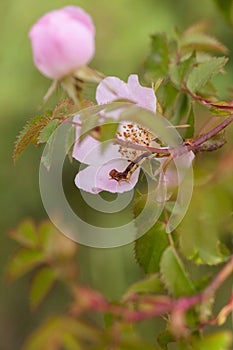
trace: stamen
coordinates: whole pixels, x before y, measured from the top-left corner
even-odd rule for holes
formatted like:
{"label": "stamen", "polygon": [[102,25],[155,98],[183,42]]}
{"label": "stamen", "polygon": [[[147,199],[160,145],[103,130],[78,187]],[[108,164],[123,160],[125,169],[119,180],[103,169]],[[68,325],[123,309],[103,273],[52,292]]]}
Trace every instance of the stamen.
{"label": "stamen", "polygon": [[[154,141],[155,137],[149,131],[137,124],[129,123],[123,123],[125,124],[121,125],[117,133],[118,138],[135,144],[140,144],[144,146],[150,146],[154,145]],[[144,151],[134,150],[121,146],[119,147],[119,151],[123,156],[123,157],[131,161],[134,161],[139,155],[143,154]]]}
{"label": "stamen", "polygon": [[131,162],[123,172],[120,172],[115,169],[112,169],[109,173],[110,179],[113,179],[117,181],[118,182],[125,181],[129,182],[131,176],[136,169],[147,159],[153,158],[157,155],[150,152],[145,152],[139,156],[132,162]]}
{"label": "stamen", "polygon": [[109,172],[110,180],[113,180],[111,179],[118,181],[116,182],[126,181],[128,182],[129,180],[127,178],[127,174],[124,170],[124,172],[120,172],[115,169],[113,169]]}
{"label": "stamen", "polygon": [[[150,159],[154,157],[163,156],[156,153],[152,153],[149,151],[145,152],[144,150],[138,150],[119,145],[119,151],[124,158],[130,161],[130,163],[125,170],[121,172],[113,168],[109,173],[110,179],[114,179],[118,182],[125,181],[129,182],[131,176],[135,171],[146,159]],[[129,123],[121,124],[117,133],[117,136],[120,140],[144,146],[145,147],[156,147],[159,143],[157,138],[145,128],[137,124]]]}

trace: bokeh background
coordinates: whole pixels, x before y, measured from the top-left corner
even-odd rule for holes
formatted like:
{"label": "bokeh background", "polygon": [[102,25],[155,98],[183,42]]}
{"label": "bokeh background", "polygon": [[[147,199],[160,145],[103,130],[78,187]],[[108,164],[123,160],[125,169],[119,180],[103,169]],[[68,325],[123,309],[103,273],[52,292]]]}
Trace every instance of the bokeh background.
{"label": "bokeh background", "polygon": [[[29,29],[36,19],[49,10],[71,4],[65,0],[33,0],[0,0],[0,109],[0,160],[0,189],[1,193],[0,224],[0,350],[19,350],[26,336],[39,324],[41,318],[50,313],[62,311],[68,298],[63,287],[58,285],[53,293],[35,314],[29,310],[28,293],[30,282],[30,275],[8,286],[4,280],[4,269],[9,258],[14,252],[17,245],[8,238],[7,232],[16,226],[22,219],[30,217],[37,222],[47,218],[40,198],[38,180],[38,169],[42,149],[29,148],[17,164],[13,166],[12,155],[15,138],[27,119],[37,114],[37,109],[51,82],[41,75],[33,65],[28,34]],[[87,0],[71,2],[82,7],[93,16],[97,31],[96,40],[96,55],[90,65],[108,75],[115,75],[125,80],[129,74],[138,72],[149,50],[149,34],[160,31],[172,34],[175,27],[182,30],[194,23],[204,20],[209,24],[209,32],[217,37],[229,48],[230,62],[227,66],[227,73],[218,80],[219,93],[222,98],[230,97],[228,87],[233,86],[233,28],[218,11],[214,0],[204,0],[199,3],[195,0]],[[85,283],[105,292],[108,298],[113,300],[120,296],[129,284],[135,281],[143,273],[135,263],[132,245],[106,250],[80,247],[79,254],[81,277]],[[232,206],[232,159],[229,155],[231,149],[229,144],[224,148],[230,158],[221,165],[226,166],[228,186],[225,190]],[[216,160],[224,160],[223,151],[218,151],[216,155],[211,155],[208,159],[201,157],[199,164],[204,161],[210,172],[216,171]],[[230,288],[231,281],[225,286]]]}

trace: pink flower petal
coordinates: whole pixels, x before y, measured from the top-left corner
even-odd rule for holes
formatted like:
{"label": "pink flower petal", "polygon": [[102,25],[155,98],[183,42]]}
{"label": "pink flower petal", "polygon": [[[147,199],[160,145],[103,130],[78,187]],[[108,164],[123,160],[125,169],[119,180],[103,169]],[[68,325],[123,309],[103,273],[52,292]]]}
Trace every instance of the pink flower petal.
{"label": "pink flower petal", "polygon": [[123,159],[115,159],[117,160],[113,160],[106,163],[98,169],[96,179],[96,187],[100,188],[103,190],[114,193],[121,193],[129,191],[134,188],[136,184],[138,181],[139,174],[140,172],[140,168],[137,168],[130,178],[128,182],[126,181],[121,181],[119,182],[114,179],[111,179],[109,175],[110,171],[114,169],[121,172],[125,170],[129,163],[127,160]]}
{"label": "pink flower petal", "polygon": [[[91,136],[87,135],[85,139],[80,143],[79,140],[81,130],[81,126],[76,126],[76,141],[74,145],[73,150],[72,156],[77,160],[81,162],[86,164],[95,165],[102,164],[110,160],[117,158],[123,158],[119,151],[119,146],[109,143],[107,147],[102,151],[102,143]],[[76,115],[73,120],[74,122],[79,123],[80,121],[80,116]]]}
{"label": "pink flower petal", "polygon": [[98,85],[96,93],[96,99],[99,104],[109,103],[119,99],[127,99],[135,103],[140,106],[148,109],[152,111],[152,112],[156,112],[156,97],[152,88],[144,87],[140,85],[137,74],[129,75],[128,83],[122,82],[119,78],[115,77],[107,77]]}
{"label": "pink flower petal", "polygon": [[152,88],[144,87],[139,84],[138,76],[135,74],[129,76],[128,81],[128,89],[130,93],[132,101],[134,101],[138,105],[142,107],[150,110],[155,113],[156,111],[156,97],[154,92]]}
{"label": "pink flower petal", "polygon": [[84,26],[89,29],[90,32],[94,35],[95,35],[95,28],[92,19],[89,14],[87,14],[82,8],[72,5],[71,5],[63,7],[64,14],[66,12],[69,16],[71,18],[82,23],[83,23]]}
{"label": "pink flower petal", "polygon": [[88,63],[93,57],[95,50],[95,29],[90,16],[85,11],[78,7],[74,6],[69,6],[56,10],[50,11],[40,18],[32,27],[29,33],[29,37],[31,41],[34,61],[37,68],[46,76],[53,79],[60,79]]}
{"label": "pink flower petal", "polygon": [[96,92],[96,100],[99,105],[112,102],[119,99],[129,99],[129,96],[127,84],[118,78],[116,77],[108,77],[104,79],[103,79],[98,86]]}
{"label": "pink flower petal", "polygon": [[83,170],[79,171],[75,178],[75,185],[80,189],[93,194],[96,194],[102,191],[102,190],[97,188],[96,183],[98,167],[92,166],[88,166]]}
{"label": "pink flower petal", "polygon": [[[119,146],[110,143],[103,153],[101,149],[101,143],[88,135],[83,142],[79,143],[78,139],[80,135],[81,127],[77,126],[76,129],[76,141],[73,152],[73,157],[82,162],[91,165],[80,172],[76,177],[75,182],[78,187],[88,192],[97,193],[101,190],[108,191],[114,193],[122,193],[130,190],[136,185],[141,168],[137,168],[133,173],[128,181],[123,180],[119,181],[110,178],[109,172],[114,169],[122,173],[130,163],[123,157],[119,151]],[[155,112],[156,108],[156,98],[153,89],[151,88],[142,87],[139,83],[137,75],[131,75],[126,83],[115,77],[107,77],[98,85],[96,93],[96,99],[99,105],[100,104],[110,103],[119,99],[128,99],[142,107],[147,108]],[[121,111],[117,110],[109,113],[112,118],[116,117]],[[124,137],[124,130],[123,126],[128,122],[120,124],[119,129]],[[74,117],[74,121],[79,122],[79,117],[78,115]]]}

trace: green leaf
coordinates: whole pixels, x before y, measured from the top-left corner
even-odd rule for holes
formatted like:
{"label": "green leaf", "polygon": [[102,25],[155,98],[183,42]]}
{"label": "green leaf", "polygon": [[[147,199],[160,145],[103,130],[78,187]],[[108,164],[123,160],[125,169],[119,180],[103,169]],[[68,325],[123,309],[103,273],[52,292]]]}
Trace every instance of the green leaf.
{"label": "green leaf", "polygon": [[38,145],[37,139],[42,129],[49,123],[50,119],[46,117],[42,116],[37,116],[26,123],[26,124],[18,136],[16,142],[13,154],[13,159],[15,163],[27,147],[31,144]]}
{"label": "green leaf", "polygon": [[199,92],[199,93],[201,96],[202,97],[207,98],[205,99],[216,97],[217,99],[217,89],[213,82],[211,80],[209,81],[203,86]]}
{"label": "green leaf", "polygon": [[68,98],[66,98],[59,102],[54,109],[52,114],[52,118],[55,119],[66,118],[78,112],[78,108],[77,107],[74,103],[72,99]]}
{"label": "green leaf", "polygon": [[160,347],[164,350],[168,350],[168,344],[172,342],[175,342],[176,340],[174,336],[167,330],[163,332],[158,335],[157,340]]}
{"label": "green leaf", "polygon": [[102,147],[105,148],[108,144],[106,141],[110,140],[111,141],[114,139],[117,131],[118,127],[119,124],[114,121],[114,120],[109,118],[105,120],[104,124],[100,126],[100,141],[103,142]]}
{"label": "green leaf", "polygon": [[39,243],[35,225],[34,224],[31,220],[25,220],[19,225],[17,229],[14,230],[9,233],[11,238],[15,240],[24,246],[28,248],[35,248],[38,244]]}
{"label": "green leaf", "polygon": [[169,292],[175,296],[175,297],[179,297],[193,294],[195,291],[195,289],[192,282],[188,276],[186,272],[182,262],[173,247],[169,246],[164,252],[161,259],[160,266],[160,271],[164,282]]}
{"label": "green leaf", "polygon": [[143,171],[145,173],[151,177],[153,180],[155,172],[158,168],[159,168],[160,164],[156,159],[152,159],[149,161],[144,161],[146,162],[142,163],[141,168]]}
{"label": "green leaf", "polygon": [[187,121],[187,123],[189,126],[186,131],[184,138],[192,138],[194,135],[195,118],[194,111],[194,105],[192,104],[190,109],[189,114]]}
{"label": "green leaf", "polygon": [[46,250],[51,244],[51,240],[54,241],[55,241],[56,237],[55,235],[56,231],[55,227],[49,221],[45,221],[41,223],[38,229],[38,236],[40,244],[43,250]]}
{"label": "green leaf", "polygon": [[156,94],[158,101],[162,107],[162,114],[170,120],[174,116],[175,108],[175,102],[179,93],[179,91],[175,88],[173,83],[168,80],[161,84]]}
{"label": "green leaf", "polygon": [[40,269],[33,279],[30,292],[30,302],[31,306],[33,309],[37,308],[49,292],[51,289],[53,285],[56,280],[56,273],[54,269],[47,267],[45,267]]}
{"label": "green leaf", "polygon": [[213,102],[209,104],[210,112],[216,115],[223,116],[229,115],[233,110],[233,102],[231,101],[216,101],[218,102]]}
{"label": "green leaf", "polygon": [[68,332],[64,334],[62,344],[63,342],[63,349],[66,350],[82,350],[80,343],[72,334],[69,334]]}
{"label": "green leaf", "polygon": [[213,58],[203,63],[200,63],[197,67],[193,68],[187,79],[187,88],[193,93],[200,91],[200,90],[212,77],[220,72],[223,68],[227,62],[228,59],[224,57],[218,57],[220,58],[213,57]]}
{"label": "green leaf", "polygon": [[67,133],[65,141],[65,151],[69,158],[70,162],[72,162],[73,158],[72,156],[73,148],[75,142],[76,134],[74,125],[71,125],[71,126]]}
{"label": "green leaf", "polygon": [[99,116],[95,115],[92,115],[88,118],[86,118],[83,120],[80,135],[79,142],[82,142],[91,130],[95,128],[99,125]]}
{"label": "green leaf", "polygon": [[41,247],[41,248],[46,256],[52,257],[56,259],[73,259],[78,247],[77,243],[73,241],[65,236],[52,225],[49,221],[44,221],[38,228],[38,237]]}
{"label": "green leaf", "polygon": [[160,78],[167,77],[168,73],[169,55],[169,53],[167,39],[166,35],[163,33],[159,34],[155,34],[151,36],[151,52],[145,63],[146,76],[152,77],[155,81]]}
{"label": "green leaf", "polygon": [[73,349],[78,350],[84,349],[88,349],[88,347],[97,349],[97,346],[103,345],[102,341],[104,334],[96,328],[92,327],[70,317],[56,316],[47,320],[29,337],[24,345],[23,350],[34,350],[57,349],[67,349],[65,346],[71,342],[66,339],[70,339],[72,336],[72,344],[76,339],[76,345]]}
{"label": "green leaf", "polygon": [[179,88],[181,88],[183,80],[184,81],[186,77],[186,76],[190,71],[193,67],[196,62],[196,55],[194,51],[188,58],[184,60],[179,63],[175,62],[172,62],[169,67],[169,69],[170,77],[173,83]]}
{"label": "green leaf", "polygon": [[225,261],[229,253],[228,254],[222,250],[219,238],[222,231],[225,235],[225,219],[231,216],[232,208],[232,199],[227,186],[225,189],[223,184],[213,183],[211,184],[203,186],[201,191],[194,191],[191,204],[189,210],[186,215],[179,228],[180,249],[185,256],[199,264],[215,265]]}
{"label": "green leaf", "polygon": [[171,123],[174,125],[179,125],[181,121],[183,121],[187,116],[190,110],[191,105],[190,101],[190,97],[185,93],[184,92],[180,92],[177,96],[174,106],[175,106],[173,115],[171,119]]}
{"label": "green leaf", "polygon": [[189,49],[203,52],[206,51],[214,51],[224,53],[225,53],[229,50],[226,47],[215,38],[206,34],[207,28],[208,30],[206,21],[196,22],[195,24],[190,26],[183,34],[181,38],[181,48],[185,49]]}
{"label": "green leaf", "polygon": [[[103,124],[101,120],[100,124],[100,118],[103,119],[103,115],[107,120],[111,118],[111,113],[118,110],[122,113],[122,110],[126,109],[134,105],[132,102],[126,101],[125,100],[122,102],[120,101],[106,104],[89,107],[79,111],[80,119],[81,123],[82,123],[80,136],[80,142],[84,139],[87,134],[93,129]],[[102,113],[101,115],[100,117],[100,113]]]}
{"label": "green leaf", "polygon": [[38,143],[47,143],[55,131],[59,123],[59,120],[57,119],[55,119],[51,121],[40,131],[40,133],[38,137]]}
{"label": "green leaf", "polygon": [[147,233],[138,239],[135,243],[135,256],[137,261],[146,273],[151,273],[159,271],[159,266],[161,257],[163,252],[168,244],[168,240],[167,235],[165,229],[165,225],[162,223],[156,223]]}
{"label": "green leaf", "polygon": [[37,266],[44,262],[45,258],[43,253],[37,250],[27,249],[21,249],[12,257],[7,267],[6,273],[6,277],[7,281],[11,281],[16,279],[20,277]]}
{"label": "green leaf", "polygon": [[46,143],[46,145],[43,154],[41,158],[41,161],[46,168],[48,170],[49,170],[51,165],[53,153],[53,149],[56,135],[57,127],[59,123],[58,119],[50,121],[41,132],[38,138],[38,143]]}
{"label": "green leaf", "polygon": [[232,335],[231,333],[226,331],[222,331],[217,333],[208,335],[201,339],[195,339],[192,344],[192,350],[230,350],[230,346],[232,343]]}
{"label": "green leaf", "polygon": [[185,36],[181,42],[181,49],[189,49],[199,51],[213,51],[222,53],[226,54],[228,51],[227,47],[225,46],[221,43],[215,38],[206,34],[202,33],[196,33],[189,36]]}
{"label": "green leaf", "polygon": [[126,299],[132,294],[136,293],[139,294],[144,294],[151,293],[149,294],[156,293],[161,293],[163,290],[163,286],[159,278],[158,274],[152,274],[147,277],[143,279],[138,281],[130,286],[125,293],[123,298]]}
{"label": "green leaf", "polygon": [[55,140],[55,133],[53,133],[51,139],[50,137],[48,144],[47,142],[46,147],[41,158],[41,162],[45,167],[49,172],[49,170],[51,165],[53,152],[53,148]]}

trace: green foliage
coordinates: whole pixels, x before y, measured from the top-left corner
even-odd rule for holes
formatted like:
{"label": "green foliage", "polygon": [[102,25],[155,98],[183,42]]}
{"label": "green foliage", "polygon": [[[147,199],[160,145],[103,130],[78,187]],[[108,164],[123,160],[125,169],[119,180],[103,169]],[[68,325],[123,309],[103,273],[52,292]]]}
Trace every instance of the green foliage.
{"label": "green foliage", "polygon": [[[213,51],[224,55],[228,52],[227,48],[215,38],[206,33],[206,24],[202,22],[188,28],[183,34],[178,34],[169,40],[164,33],[152,36],[151,52],[148,57],[144,65],[145,71],[145,77],[148,82],[155,81],[163,77],[163,81],[156,92],[158,100],[158,104],[161,108],[160,112],[177,125],[182,122],[187,113],[191,113],[191,101],[190,96],[197,95],[208,97],[216,95],[216,88],[211,79],[220,72],[221,74],[227,61],[227,57],[218,57],[212,56]],[[189,130],[188,134],[193,135],[193,130]],[[194,99],[193,104],[198,101]],[[206,101],[202,101],[206,106]],[[189,118],[193,118],[192,113]]]}
{"label": "green foliage", "polygon": [[45,258],[42,252],[35,249],[28,249],[24,248],[20,250],[12,257],[12,258],[10,263],[8,264],[7,271],[6,275],[7,281],[11,281],[20,277],[37,266],[43,263]]}
{"label": "green foliage", "polygon": [[158,275],[159,274],[150,274],[150,275],[143,279],[136,282],[129,287],[124,295],[124,299],[127,299],[132,294],[136,293],[140,294],[161,293],[163,290],[163,286]]}
{"label": "green foliage", "polygon": [[169,56],[168,44],[166,36],[163,32],[162,34],[155,34],[151,36],[151,53],[145,63],[145,67],[147,74],[148,74],[156,81],[157,79],[166,77],[168,72]]}
{"label": "green foliage", "polygon": [[167,330],[163,332],[158,335],[157,339],[158,343],[161,348],[161,349],[166,350],[168,350],[168,344],[172,342],[175,342],[176,340],[175,338],[170,331]]}
{"label": "green foliage", "polygon": [[101,333],[97,331],[93,328],[70,317],[60,317],[56,316],[46,321],[28,340],[24,346],[22,350],[42,350],[56,348],[61,348],[69,350],[72,349],[84,349],[88,345],[90,349],[99,345],[101,340]]}
{"label": "green foliage", "polygon": [[195,117],[193,105],[191,105],[191,106],[188,117],[187,122],[187,123],[189,126],[187,129],[186,133],[185,134],[185,138],[189,139],[190,138],[194,136],[195,124]]}
{"label": "green foliage", "polygon": [[169,292],[176,297],[193,294],[195,291],[193,284],[187,273],[181,260],[177,253],[171,245],[164,252],[161,259],[160,264],[160,271],[164,282]]}
{"label": "green foliage", "polygon": [[55,270],[49,267],[45,267],[40,269],[33,279],[30,292],[30,303],[32,308],[34,309],[40,305],[43,300],[47,295],[53,286],[53,285],[57,278],[57,275]]}
{"label": "green foliage", "polygon": [[228,113],[231,113],[233,109],[233,105],[232,101],[217,101],[209,103],[211,113],[212,113],[219,116],[225,116],[230,114]]}
{"label": "green foliage", "polygon": [[187,87],[189,91],[193,93],[200,92],[203,87],[209,82],[212,77],[222,71],[223,68],[227,62],[227,59],[224,57],[218,57],[220,58],[213,57],[205,62],[201,63],[196,67],[193,68],[189,75],[187,79]]}
{"label": "green foliage", "polygon": [[78,108],[77,107],[72,100],[73,99],[67,98],[62,100],[55,106],[55,107],[52,113],[52,118],[55,119],[63,119],[64,117],[67,118],[78,112]]}
{"label": "green foliage", "polygon": [[229,51],[228,50],[225,45],[221,43],[215,38],[209,35],[205,32],[206,30],[206,23],[204,22],[200,22],[190,27],[185,31],[181,37],[180,44],[181,48],[184,49],[199,51],[213,52],[217,52],[225,54]]}
{"label": "green foliage", "polygon": [[196,62],[196,56],[195,52],[192,52],[188,58],[184,58],[179,64],[176,62],[171,62],[169,69],[169,72],[171,80],[178,88],[183,85],[186,80],[186,77],[190,72],[193,68]]}
{"label": "green foliage", "polygon": [[112,141],[115,137],[119,124],[113,121],[115,120],[112,119],[107,119],[104,124],[100,126],[100,140],[103,144],[102,145],[103,148],[105,148],[108,146],[108,142],[105,141]]}
{"label": "green foliage", "polygon": [[[91,349],[101,350],[112,346],[112,341],[109,333],[102,329],[96,329],[86,322],[82,322],[71,317],[60,317],[55,317],[48,319],[28,340],[23,347],[23,350],[32,350],[61,349],[69,350],[78,349],[82,350]],[[117,349],[122,350],[159,350],[158,348],[147,343],[141,342],[140,339],[127,329],[125,332],[123,326],[117,340]]]}
{"label": "green foliage", "polygon": [[73,146],[75,142],[76,136],[75,128],[73,124],[68,131],[66,136],[65,143],[65,151],[69,158],[70,162],[72,162],[72,158]]}
{"label": "green foliage", "polygon": [[52,147],[55,136],[55,132],[61,121],[61,119],[65,119],[77,112],[77,106],[75,106],[71,99],[67,98],[59,102],[55,107],[53,111],[46,111],[44,115],[35,117],[28,121],[19,134],[17,138],[13,154],[13,158],[15,162],[18,160],[21,155],[30,144],[37,146],[42,143],[47,143],[49,146],[47,155],[42,158],[42,161],[48,170],[51,162],[52,152]]}
{"label": "green foliage", "polygon": [[36,248],[38,245],[38,237],[36,233],[36,229],[34,223],[30,220],[25,220],[20,224],[16,230],[13,230],[9,232],[10,237],[15,240],[23,246],[27,248]]}
{"label": "green foliage", "polygon": [[[11,282],[29,272],[33,273],[29,295],[31,308],[37,309],[51,290],[57,280],[65,284],[70,294],[71,301],[63,315],[48,318],[29,338],[24,345],[23,350],[64,349],[97,349],[139,350],[159,349],[156,345],[149,344],[138,337],[133,324],[159,315],[169,320],[166,330],[157,337],[160,349],[168,349],[171,342],[176,342],[180,349],[201,350],[228,350],[231,340],[229,332],[221,332],[205,336],[200,336],[198,329],[219,322],[213,315],[212,305],[218,286],[209,294],[205,284],[193,282],[182,259],[182,255],[196,264],[216,265],[228,261],[229,255],[227,238],[221,239],[220,235],[232,231],[232,226],[228,227],[223,219],[232,215],[232,195],[231,188],[222,186],[204,187],[198,194],[194,193],[192,206],[188,215],[173,237],[167,235],[165,223],[168,219],[169,210],[161,215],[158,198],[157,182],[151,169],[159,163],[144,163],[144,170],[149,175],[153,190],[145,194],[139,193],[134,202],[135,226],[139,234],[147,227],[152,227],[135,242],[135,256],[136,260],[147,276],[129,286],[121,299],[113,303],[106,300],[101,293],[80,285],[75,257],[78,245],[58,233],[52,225],[47,223],[37,226],[30,221],[25,221],[9,235],[22,246],[9,261],[6,271],[6,279]],[[215,52],[221,55],[227,53],[227,48],[215,38],[206,33],[206,28],[202,22],[189,28],[182,34],[177,34],[169,39],[165,33],[151,35],[151,51],[144,64],[144,75],[150,84],[154,83],[157,100],[157,114],[124,99],[99,106],[90,101],[80,100],[83,110],[69,99],[62,100],[54,109],[34,118],[27,123],[18,137],[14,152],[15,162],[30,144],[37,146],[42,143],[46,144],[47,152],[41,160],[49,171],[51,163],[56,132],[59,125],[66,122],[71,123],[68,119],[76,113],[80,115],[81,141],[89,134],[106,145],[108,140],[114,138],[120,122],[127,121],[144,126],[165,146],[176,147],[183,144],[183,138],[188,139],[190,147],[205,123],[205,114],[199,121],[198,104],[204,106],[207,117],[211,114],[223,116],[233,113],[232,101],[218,101],[217,90],[212,78],[222,72],[227,62],[227,58],[223,56],[213,56]],[[195,153],[218,149],[225,144],[225,136],[222,131],[194,149]],[[72,146],[75,140],[75,125],[71,125],[64,146],[72,158]],[[166,132],[171,127],[159,113],[163,115],[177,127],[186,128],[180,135]],[[106,329],[91,321],[93,312],[106,319]],[[232,1],[226,2],[215,0],[223,12],[229,11]],[[229,314],[229,304],[220,313],[224,322]],[[166,208],[171,208],[174,202],[174,197],[166,204]],[[75,101],[77,97],[72,85],[70,90]],[[160,215],[159,221],[155,222],[157,208]],[[68,83],[73,83],[73,77],[68,78]],[[83,322],[87,317],[90,323]]]}
{"label": "green foliage", "polygon": [[[171,121],[174,125],[179,125],[180,121],[186,121],[188,115],[188,119],[189,117],[192,109],[191,108],[190,97],[186,94],[182,92],[176,95],[176,98],[174,102],[174,108],[172,116]],[[193,131],[192,126],[189,120],[187,120],[187,124],[191,125],[190,126],[189,129],[191,128],[193,133]]]}
{"label": "green foliage", "polygon": [[165,229],[165,224],[161,223],[156,223],[149,231],[135,242],[135,256],[137,261],[146,273],[151,273],[159,271],[159,266],[161,257],[163,252],[166,248],[168,244],[168,240],[167,235]]}
{"label": "green foliage", "polygon": [[202,338],[194,339],[190,348],[190,350],[209,350],[207,349],[216,350],[230,350],[229,346],[231,345],[232,341],[232,334],[229,332],[223,331],[217,333],[208,335]]}
{"label": "green foliage", "polygon": [[[41,132],[41,133],[39,136],[38,141],[39,143],[46,142],[46,149],[41,158],[41,161],[42,163],[49,172],[49,170],[51,165],[53,153],[53,148],[56,136],[56,129],[58,124],[58,120],[52,120]],[[48,141],[43,141],[46,140]]]}
{"label": "green foliage", "polygon": [[72,259],[76,251],[76,244],[61,235],[57,231],[50,223],[46,222],[42,223],[39,227],[35,226],[33,222],[27,219],[26,221],[22,222],[16,230],[10,232],[10,237],[18,242],[23,246],[11,257],[6,270],[6,280],[10,282],[22,276],[37,267],[37,271],[32,281],[30,296],[31,306],[33,309],[39,306],[51,289],[55,281],[59,278],[70,278],[70,274],[69,270],[71,266],[69,260]]}
{"label": "green foliage", "polygon": [[50,137],[52,136],[57,127],[59,123],[59,120],[57,119],[53,119],[55,120],[50,121],[41,131],[37,139],[37,142],[40,143],[45,143],[49,142]]}
{"label": "green foliage", "polygon": [[40,133],[43,129],[49,122],[49,118],[42,116],[37,116],[26,123],[26,124],[18,136],[17,139],[14,150],[13,154],[13,158],[15,162],[16,162],[27,147],[31,144],[37,145],[37,139]]}
{"label": "green foliage", "polygon": [[[228,254],[226,247],[223,250],[223,245],[219,238],[221,232],[224,231],[224,225],[223,221],[225,217],[229,217],[231,210],[231,197],[228,191],[228,188],[220,187],[216,184],[205,188],[200,192],[194,192],[190,208],[179,229],[180,245],[183,254],[190,259],[194,260],[198,264],[206,264],[213,265],[221,263],[227,258]],[[195,217],[195,220],[191,219]]]}

